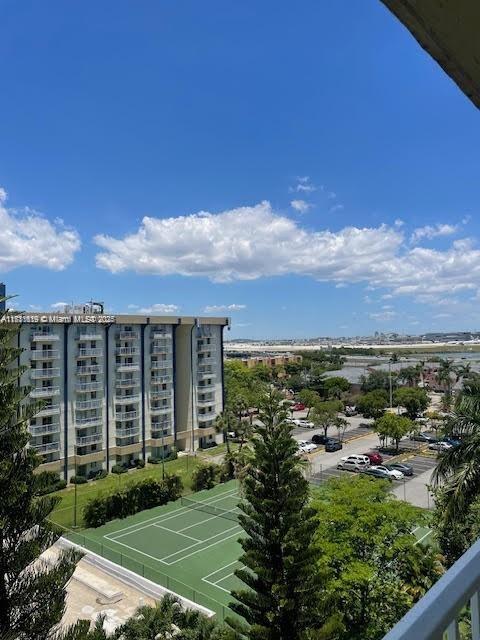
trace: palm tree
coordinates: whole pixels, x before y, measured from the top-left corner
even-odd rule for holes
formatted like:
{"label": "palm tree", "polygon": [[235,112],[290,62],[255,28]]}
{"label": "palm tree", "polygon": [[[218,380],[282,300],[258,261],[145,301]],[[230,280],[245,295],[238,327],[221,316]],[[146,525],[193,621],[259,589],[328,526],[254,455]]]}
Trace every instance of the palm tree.
{"label": "palm tree", "polygon": [[436,377],[438,383],[445,386],[446,392],[449,397],[451,394],[452,380],[452,376],[455,375],[455,368],[454,364],[452,360],[444,359],[439,360],[439,366]]}
{"label": "palm tree", "polygon": [[224,441],[226,444],[227,454],[230,455],[230,448],[229,433],[232,429],[231,430],[231,425],[233,417],[232,413],[228,409],[221,412],[215,419],[214,424],[215,432],[218,434],[223,434]]}
{"label": "palm tree", "polygon": [[456,368],[457,380],[461,378],[469,378],[471,373],[471,363],[463,363],[465,364],[458,365]]}
{"label": "palm tree", "polygon": [[466,383],[461,394],[457,399],[453,414],[447,421],[445,432],[447,436],[461,436],[461,444],[449,450],[442,454],[433,476],[434,483],[437,487],[441,486],[445,501],[445,514],[448,519],[461,518],[467,514],[470,506],[480,495],[480,380],[473,380]]}

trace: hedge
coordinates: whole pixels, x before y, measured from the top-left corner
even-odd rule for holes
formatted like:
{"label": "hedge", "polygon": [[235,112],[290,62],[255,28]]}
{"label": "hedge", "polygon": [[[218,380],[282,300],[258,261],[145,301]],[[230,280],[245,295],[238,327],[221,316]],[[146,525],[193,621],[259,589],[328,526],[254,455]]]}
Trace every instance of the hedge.
{"label": "hedge", "polygon": [[35,476],[36,488],[36,495],[43,495],[60,490],[65,488],[67,484],[65,480],[62,480],[57,472],[49,471],[42,471]]}
{"label": "hedge", "polygon": [[87,478],[84,476],[79,475],[75,475],[70,477],[70,483],[73,484],[83,484],[87,483]]}
{"label": "hedge", "polygon": [[141,511],[165,504],[170,501],[176,500],[182,495],[183,485],[179,475],[168,475],[164,480],[146,479],[105,496],[101,496],[91,499],[84,508],[83,513],[86,527],[98,527],[113,519],[126,517]]}

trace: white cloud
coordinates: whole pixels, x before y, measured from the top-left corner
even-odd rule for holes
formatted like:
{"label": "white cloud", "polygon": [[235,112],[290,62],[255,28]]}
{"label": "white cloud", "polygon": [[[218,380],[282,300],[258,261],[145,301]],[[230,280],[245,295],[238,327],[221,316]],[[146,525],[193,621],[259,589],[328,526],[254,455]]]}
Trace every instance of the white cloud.
{"label": "white cloud", "polygon": [[[159,315],[168,314],[174,314],[179,312],[180,307],[174,304],[157,303],[147,307],[137,307],[135,313],[140,314],[161,314]],[[133,308],[130,305],[129,308]]]}
{"label": "white cloud", "polygon": [[209,305],[204,308],[203,312],[206,313],[233,312],[240,311],[246,309],[246,305],[242,304],[231,304],[227,305]]}
{"label": "white cloud", "polygon": [[386,310],[391,309],[393,309],[393,306],[391,305],[384,305],[383,304],[382,309]]}
{"label": "white cloud", "polygon": [[65,307],[69,305],[69,303],[67,302],[60,301],[52,304],[51,303],[51,308],[57,310],[63,310],[64,308]]}
{"label": "white cloud", "polygon": [[293,193],[297,192],[298,193],[311,193],[317,190],[317,187],[311,183],[309,176],[301,176],[297,177],[295,186],[289,188],[289,192]]}
{"label": "white cloud", "polygon": [[307,212],[311,209],[313,205],[301,199],[295,199],[290,202],[291,207],[298,212],[303,214]]}
{"label": "white cloud", "polygon": [[252,326],[252,323],[237,323],[235,322],[233,326],[234,328],[239,327],[239,328]]}
{"label": "white cloud", "polygon": [[50,221],[34,210],[27,208],[21,211],[10,209],[6,207],[7,195],[6,190],[0,187],[0,272],[6,272],[21,266],[36,266],[58,271],[63,269],[73,262],[75,253],[80,249],[81,243],[78,233],[74,230],[65,228],[61,220]]}
{"label": "white cloud", "polygon": [[175,275],[206,277],[215,282],[229,282],[292,274],[312,277],[319,281],[338,283],[363,283],[371,290],[381,288],[388,291],[381,297],[387,301],[388,296],[409,295],[430,304],[469,290],[477,290],[480,279],[480,250],[468,239],[454,241],[447,249],[440,250],[410,245],[400,228],[383,224],[377,227],[345,227],[336,231],[307,229],[298,222],[275,212],[269,202],[228,210],[215,215],[207,212],[165,219],[145,217],[137,231],[120,239],[100,234],[94,240],[103,250],[97,254],[97,266],[114,273],[131,270],[140,274]]}
{"label": "white cloud", "polygon": [[443,237],[447,236],[452,235],[458,231],[458,225],[442,224],[438,224],[434,225],[427,225],[423,227],[416,228],[412,234],[411,239],[411,243],[416,243],[425,238],[428,239],[432,239],[436,237]]}
{"label": "white cloud", "polygon": [[334,213],[338,211],[340,211],[344,209],[344,205],[339,203],[331,207],[329,210],[330,213]]}
{"label": "white cloud", "polygon": [[388,311],[377,312],[368,314],[370,319],[380,322],[382,322],[390,320],[396,317],[396,312],[387,310]]}

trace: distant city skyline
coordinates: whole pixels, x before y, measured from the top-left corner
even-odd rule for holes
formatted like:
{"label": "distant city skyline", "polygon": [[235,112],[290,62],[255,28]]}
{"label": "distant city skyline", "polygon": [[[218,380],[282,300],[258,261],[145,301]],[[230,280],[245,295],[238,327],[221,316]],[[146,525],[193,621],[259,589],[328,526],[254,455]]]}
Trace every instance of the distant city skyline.
{"label": "distant city skyline", "polygon": [[477,110],[380,2],[291,3],[223,2],[168,4],[149,0],[137,6],[110,1],[73,6],[54,0],[48,8],[31,1],[5,4],[1,10],[4,33],[0,43],[0,69],[5,96],[0,105],[0,281],[5,281],[16,308],[54,310],[66,303],[103,300],[109,313],[231,316],[233,329],[226,337],[263,338],[372,335],[376,331],[409,334],[480,329],[479,164],[480,131]]}

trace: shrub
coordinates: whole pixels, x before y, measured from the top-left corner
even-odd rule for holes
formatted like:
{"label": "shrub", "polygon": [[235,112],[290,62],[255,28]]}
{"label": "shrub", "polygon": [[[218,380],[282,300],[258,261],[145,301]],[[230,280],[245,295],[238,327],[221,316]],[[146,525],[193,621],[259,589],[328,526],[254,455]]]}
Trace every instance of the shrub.
{"label": "shrub", "polygon": [[134,462],[134,466],[138,469],[144,468],[145,466],[145,461],[142,459],[135,459]]}
{"label": "shrub", "polygon": [[159,464],[161,461],[161,459],[154,457],[150,456],[148,459],[148,462],[151,464]]}
{"label": "shrub", "polygon": [[98,470],[92,470],[89,474],[89,479],[98,480],[107,477],[108,473],[109,472],[105,469],[102,469]]}
{"label": "shrub", "polygon": [[61,479],[58,473],[51,471],[43,471],[35,476],[36,486],[36,495],[44,495],[56,491],[60,490],[65,488],[67,484],[65,480]]}
{"label": "shrub", "polygon": [[70,481],[71,484],[83,484],[87,483],[87,479],[85,476],[77,475],[73,475],[75,476],[71,476]]}
{"label": "shrub", "polygon": [[85,522],[88,527],[98,527],[115,518],[124,518],[140,511],[165,504],[180,497],[183,487],[181,479],[175,475],[171,475],[160,481],[153,479],[146,479],[138,483],[133,484],[111,494],[91,499],[86,505],[83,512]]}
{"label": "shrub", "polygon": [[127,468],[123,465],[119,464],[115,464],[112,468],[111,471],[112,473],[117,474],[122,474],[127,472]]}
{"label": "shrub", "polygon": [[192,491],[200,491],[206,489],[210,489],[215,486],[220,469],[218,465],[214,464],[205,464],[196,468],[192,474]]}

